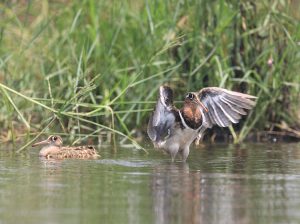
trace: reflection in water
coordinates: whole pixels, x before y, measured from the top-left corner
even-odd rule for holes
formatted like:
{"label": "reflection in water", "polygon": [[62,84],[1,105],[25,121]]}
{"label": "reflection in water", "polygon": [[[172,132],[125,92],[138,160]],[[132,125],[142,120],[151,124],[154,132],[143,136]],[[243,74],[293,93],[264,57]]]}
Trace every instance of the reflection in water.
{"label": "reflection in water", "polygon": [[152,153],[146,156],[142,153],[123,150],[119,150],[117,154],[112,155],[108,152],[101,152],[103,159],[90,161],[80,160],[40,160],[36,152],[26,154],[16,155],[0,150],[0,223],[93,223],[97,222],[106,223],[300,223],[300,198],[300,145],[258,145],[226,146],[215,146],[192,150],[187,163],[171,163],[160,154]]}
{"label": "reflection in water", "polygon": [[152,185],[153,197],[153,204],[155,215],[156,223],[176,223],[179,219],[181,223],[199,223],[199,217],[194,213],[199,210],[200,206],[200,197],[201,187],[200,189],[201,181],[200,182],[201,177],[200,172],[196,172],[190,173],[188,164],[186,163],[176,164],[178,163],[172,163],[168,164],[163,164],[155,167],[153,171]]}
{"label": "reflection in water", "polygon": [[[296,186],[300,187],[299,181],[295,182],[295,175],[288,175],[292,178],[291,182],[284,173],[287,171],[287,158],[294,155],[287,156],[284,152],[284,158],[282,153],[271,150],[269,156],[271,161],[267,159],[256,161],[258,155],[244,148],[233,147],[230,155],[225,158],[214,155],[212,158],[203,158],[212,165],[215,164],[218,170],[223,166],[223,172],[214,172],[211,166],[207,171],[205,167],[199,170],[191,170],[188,164],[172,163],[159,165],[154,168],[151,183],[152,197],[156,223],[255,223],[273,220],[277,213],[279,218],[275,221],[288,220],[290,211],[286,210],[292,203],[295,203],[294,193],[288,192]],[[300,209],[300,203],[296,199],[296,209]],[[261,169],[262,174],[254,172]]]}

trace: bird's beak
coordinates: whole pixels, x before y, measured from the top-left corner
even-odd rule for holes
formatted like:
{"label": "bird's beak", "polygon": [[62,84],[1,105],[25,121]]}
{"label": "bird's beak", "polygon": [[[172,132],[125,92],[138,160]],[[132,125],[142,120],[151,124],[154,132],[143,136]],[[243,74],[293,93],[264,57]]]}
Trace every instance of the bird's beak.
{"label": "bird's beak", "polygon": [[207,112],[208,112],[208,110],[200,100],[198,95],[199,94],[195,93],[196,98],[195,99],[196,103],[200,106]]}
{"label": "bird's beak", "polygon": [[44,141],[38,142],[33,144],[32,147],[35,147],[39,145],[45,145],[49,143],[48,140],[49,139],[45,140],[42,140]]}

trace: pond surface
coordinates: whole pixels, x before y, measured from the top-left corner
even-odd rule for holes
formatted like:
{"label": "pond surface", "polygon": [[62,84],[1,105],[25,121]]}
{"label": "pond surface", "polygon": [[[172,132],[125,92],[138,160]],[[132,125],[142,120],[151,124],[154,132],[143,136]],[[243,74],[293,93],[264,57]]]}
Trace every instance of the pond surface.
{"label": "pond surface", "polygon": [[31,149],[27,152],[16,155],[5,149],[0,149],[0,223],[135,223],[300,223],[300,144],[246,144],[241,146],[223,145],[205,146],[201,148],[193,149],[186,163],[175,162],[171,163],[169,157],[153,150],[147,155],[141,151],[129,149],[119,149],[117,154],[112,154],[108,148],[100,150],[102,158],[98,160],[80,160],[44,161],[38,158],[38,150]]}

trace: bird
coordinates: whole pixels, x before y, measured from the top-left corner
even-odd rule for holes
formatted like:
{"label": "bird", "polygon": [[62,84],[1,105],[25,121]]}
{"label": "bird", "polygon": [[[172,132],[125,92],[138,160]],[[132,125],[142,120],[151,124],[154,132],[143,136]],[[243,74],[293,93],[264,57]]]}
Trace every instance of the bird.
{"label": "bird", "polygon": [[32,147],[35,147],[40,145],[44,145],[42,149],[40,151],[38,156],[43,157],[49,159],[63,159],[67,158],[84,159],[96,159],[100,157],[95,148],[95,147],[87,145],[88,146],[63,146],[63,141],[61,137],[57,135],[52,135],[47,138],[48,139],[33,144]]}
{"label": "bird", "polygon": [[173,100],[173,91],[169,86],[163,85],[159,87],[159,96],[155,107],[148,121],[147,132],[149,137],[153,143],[154,147],[161,149],[170,154],[173,162],[179,152],[184,163],[189,155],[191,143],[196,139],[196,143],[199,143],[206,129],[211,128],[215,125],[222,127],[228,127],[233,123],[235,124],[239,122],[243,115],[244,115],[255,106],[257,97],[250,95],[233,91],[218,87],[206,87],[197,92],[188,92],[185,97],[183,105],[181,109],[177,109],[174,105]]}

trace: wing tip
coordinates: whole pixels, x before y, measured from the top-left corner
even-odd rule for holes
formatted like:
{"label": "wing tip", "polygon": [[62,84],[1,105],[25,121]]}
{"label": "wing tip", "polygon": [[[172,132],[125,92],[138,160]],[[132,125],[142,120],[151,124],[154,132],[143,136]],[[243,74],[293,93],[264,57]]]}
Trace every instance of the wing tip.
{"label": "wing tip", "polygon": [[168,107],[169,106],[173,105],[173,91],[169,86],[165,85],[161,85],[159,88],[159,97],[161,101],[164,105]]}

